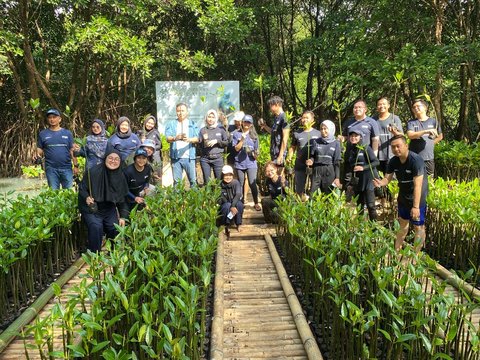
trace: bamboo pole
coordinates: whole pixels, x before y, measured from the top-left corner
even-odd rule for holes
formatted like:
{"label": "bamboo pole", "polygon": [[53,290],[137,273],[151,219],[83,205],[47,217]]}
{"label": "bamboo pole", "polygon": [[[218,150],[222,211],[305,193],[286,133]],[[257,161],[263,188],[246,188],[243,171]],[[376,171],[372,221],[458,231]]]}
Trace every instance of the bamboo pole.
{"label": "bamboo pole", "polygon": [[[52,283],[38,298],[35,302],[20,315],[4,332],[0,334],[0,353],[2,353],[13,339],[20,334],[22,328],[31,322],[41,311],[54,295]],[[63,287],[82,267],[85,263],[84,259],[81,256],[75,263],[62,274],[54,283],[61,287]]]}
{"label": "bamboo pole", "polygon": [[217,246],[216,261],[216,271],[214,285],[214,315],[212,320],[212,324],[210,350],[210,360],[223,360],[223,350],[224,304],[224,247],[225,235],[222,227],[219,233],[219,237]]}
{"label": "bamboo pole", "polygon": [[444,267],[438,263],[436,263],[436,271],[438,275],[442,278],[449,284],[458,289],[460,289],[474,298],[480,303],[480,290],[474,287],[458,277],[457,275],[452,273]]}
{"label": "bamboo pole", "polygon": [[313,335],[303,312],[303,310],[297,298],[289,279],[270,235],[266,233],[265,239],[275,266],[283,289],[288,302],[290,306],[293,317],[294,317],[297,328],[309,360],[323,360],[323,358],[318,347],[316,340]]}

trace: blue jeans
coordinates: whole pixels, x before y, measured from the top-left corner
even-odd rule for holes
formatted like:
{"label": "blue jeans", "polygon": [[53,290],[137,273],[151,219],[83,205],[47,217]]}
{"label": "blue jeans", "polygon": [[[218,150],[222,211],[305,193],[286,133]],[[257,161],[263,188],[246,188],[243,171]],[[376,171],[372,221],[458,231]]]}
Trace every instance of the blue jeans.
{"label": "blue jeans", "polygon": [[174,186],[175,186],[181,181],[182,177],[183,170],[185,170],[188,179],[191,187],[195,187],[196,185],[195,159],[179,158],[181,159],[173,159],[171,160],[173,176]]}
{"label": "blue jeans", "polygon": [[45,172],[48,184],[50,188],[55,189],[60,189],[60,185],[65,189],[71,188],[73,184],[73,173],[72,169],[59,169],[46,166]]}
{"label": "blue jeans", "polygon": [[219,217],[218,224],[221,225],[229,225],[233,223],[237,225],[241,225],[243,220],[244,204],[240,201],[238,201],[236,207],[238,211],[236,215],[231,219],[230,220],[227,216],[230,211],[230,209],[232,206],[230,202],[223,203],[220,208],[219,211]]}
{"label": "blue jeans", "polygon": [[224,164],[223,157],[221,156],[215,159],[209,159],[205,157],[200,158],[200,163],[203,174],[204,182],[204,184],[207,184],[210,178],[212,167],[214,174],[215,178],[221,180],[221,171]]}

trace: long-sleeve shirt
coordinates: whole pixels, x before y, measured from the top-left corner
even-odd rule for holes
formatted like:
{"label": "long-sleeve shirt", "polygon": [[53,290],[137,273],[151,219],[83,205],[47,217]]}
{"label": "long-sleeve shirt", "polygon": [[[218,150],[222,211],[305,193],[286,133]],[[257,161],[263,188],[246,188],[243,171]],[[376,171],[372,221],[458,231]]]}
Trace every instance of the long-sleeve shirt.
{"label": "long-sleeve shirt", "polygon": [[230,202],[232,207],[236,207],[237,203],[242,199],[242,187],[239,181],[234,179],[229,183],[221,182],[221,196],[219,202],[219,206],[225,203]]}

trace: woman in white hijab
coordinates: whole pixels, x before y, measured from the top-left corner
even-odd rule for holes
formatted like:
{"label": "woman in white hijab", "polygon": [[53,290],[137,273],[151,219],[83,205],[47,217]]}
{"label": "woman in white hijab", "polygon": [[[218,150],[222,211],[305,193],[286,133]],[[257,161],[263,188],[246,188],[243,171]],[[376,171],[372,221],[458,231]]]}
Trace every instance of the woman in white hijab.
{"label": "woman in white hijab", "polygon": [[199,139],[199,146],[201,153],[200,163],[202,170],[205,185],[210,180],[212,168],[216,179],[221,179],[221,173],[224,162],[223,156],[228,142],[228,136],[225,129],[218,124],[218,114],[216,110],[210,108],[205,117],[205,126],[200,130]]}
{"label": "woman in white hijab", "polygon": [[313,193],[319,189],[321,192],[330,193],[334,187],[338,187],[340,183],[339,179],[340,175],[341,147],[340,142],[335,139],[335,126],[333,122],[329,120],[326,120],[321,123],[320,128],[321,137],[312,141],[310,153],[310,158],[305,162],[309,166],[313,166],[312,182],[311,191]]}

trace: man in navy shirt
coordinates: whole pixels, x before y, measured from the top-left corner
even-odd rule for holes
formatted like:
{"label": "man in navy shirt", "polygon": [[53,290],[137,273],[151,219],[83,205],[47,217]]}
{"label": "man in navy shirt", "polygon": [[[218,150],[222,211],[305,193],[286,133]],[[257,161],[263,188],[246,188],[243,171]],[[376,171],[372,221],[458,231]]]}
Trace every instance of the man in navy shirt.
{"label": "man in navy shirt", "polygon": [[350,131],[356,131],[364,135],[362,139],[363,145],[371,146],[376,156],[378,156],[379,142],[379,128],[377,122],[372,118],[366,115],[367,111],[367,107],[364,100],[359,100],[354,103],[353,112],[354,118],[349,119],[343,124],[342,135],[339,139],[342,142],[349,139],[348,138]]}
{"label": "man in navy shirt", "polygon": [[271,128],[262,121],[261,128],[271,134],[270,150],[271,160],[275,162],[279,166],[283,166],[287,151],[287,146],[290,130],[286,119],[286,115],[283,109],[283,100],[278,96],[274,96],[268,100],[268,103],[270,110],[274,116],[273,124]]}
{"label": "man in navy shirt", "polygon": [[404,135],[400,134],[393,137],[390,142],[393,155],[388,164],[386,173],[383,179],[374,179],[374,184],[376,187],[385,186],[393,179],[394,173],[398,181],[399,189],[398,199],[397,197],[400,229],[396,236],[395,249],[398,250],[402,247],[404,240],[408,232],[410,222],[413,224],[415,232],[415,248],[418,253],[420,251],[425,241],[425,229],[426,199],[428,192],[428,180],[425,171],[425,164],[422,158],[417,154],[409,150]]}
{"label": "man in navy shirt", "polygon": [[[78,174],[78,164],[77,159],[73,153],[73,137],[70,131],[60,127],[61,115],[58,110],[53,108],[45,112],[49,127],[40,132],[37,141],[36,159],[45,156],[45,171],[48,184],[52,189],[67,188],[71,188],[73,181],[73,173]],[[72,158],[74,165],[74,169],[72,172]]]}

